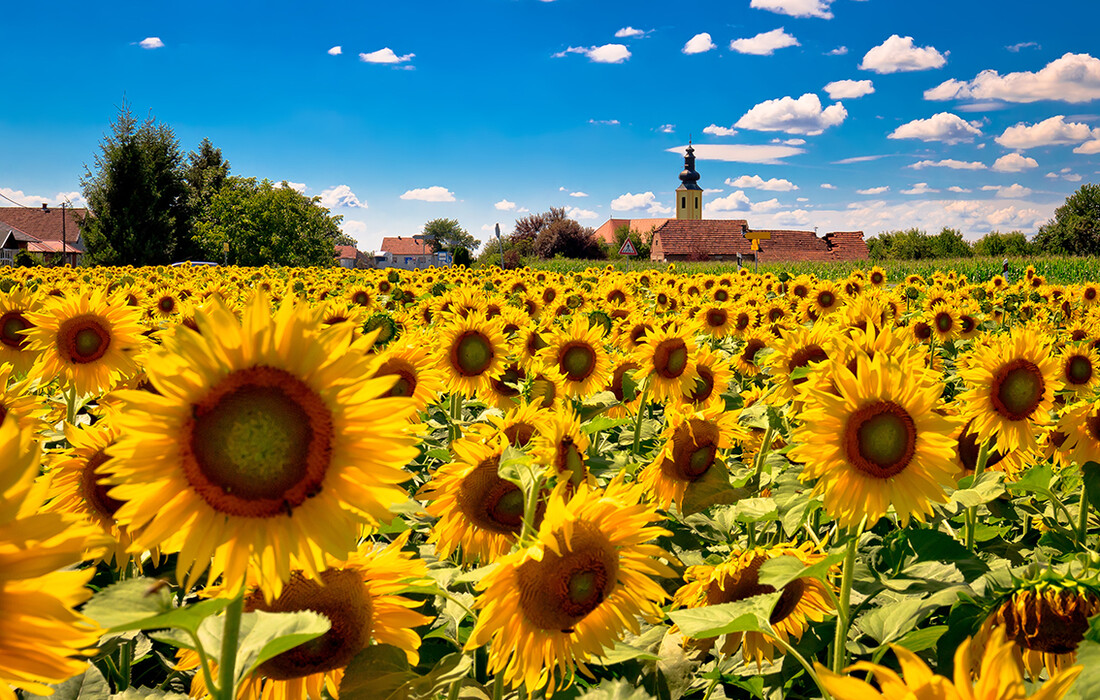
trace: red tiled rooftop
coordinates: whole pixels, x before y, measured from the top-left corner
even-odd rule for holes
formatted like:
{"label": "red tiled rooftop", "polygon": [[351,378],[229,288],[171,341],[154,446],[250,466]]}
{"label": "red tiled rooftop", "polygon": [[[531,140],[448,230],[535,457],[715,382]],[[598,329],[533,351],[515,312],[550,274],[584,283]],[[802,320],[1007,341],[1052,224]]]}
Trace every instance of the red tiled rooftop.
{"label": "red tiled rooftop", "polygon": [[395,255],[426,255],[431,254],[431,249],[425,242],[409,237],[396,236],[398,237],[384,237],[379,250]]}

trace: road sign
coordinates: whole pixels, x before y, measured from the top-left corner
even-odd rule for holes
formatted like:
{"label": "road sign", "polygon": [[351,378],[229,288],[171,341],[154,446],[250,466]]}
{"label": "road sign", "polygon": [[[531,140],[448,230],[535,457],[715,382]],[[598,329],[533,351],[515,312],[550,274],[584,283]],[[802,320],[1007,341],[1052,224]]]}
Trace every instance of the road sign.
{"label": "road sign", "polygon": [[760,250],[759,249],[759,239],[751,239],[751,250],[756,251]]}
{"label": "road sign", "polygon": [[772,234],[768,231],[758,231],[746,230],[744,235],[746,239],[753,240],[770,240]]}
{"label": "road sign", "polygon": [[619,255],[635,256],[638,254],[637,251],[629,237],[624,240],[622,245],[619,250]]}

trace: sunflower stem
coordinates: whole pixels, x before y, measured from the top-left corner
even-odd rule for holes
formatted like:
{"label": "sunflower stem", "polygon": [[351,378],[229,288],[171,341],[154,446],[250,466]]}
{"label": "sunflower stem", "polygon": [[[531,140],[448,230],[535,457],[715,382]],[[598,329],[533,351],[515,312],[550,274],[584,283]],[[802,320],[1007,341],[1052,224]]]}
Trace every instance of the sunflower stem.
{"label": "sunflower stem", "polygon": [[1079,540],[1082,544],[1086,541],[1088,529],[1088,520],[1090,503],[1089,502],[1085,479],[1083,477],[1082,482],[1079,505],[1079,517],[1078,522]]}
{"label": "sunflower stem", "polygon": [[[977,506],[972,506],[967,508],[966,515],[966,547],[969,552],[974,552],[975,540],[975,534],[977,519]],[[987,464],[989,456],[989,440],[985,440],[981,444],[977,461],[975,466],[974,477],[972,485],[977,483]]]}
{"label": "sunflower stem", "polygon": [[632,451],[636,456],[639,452],[640,438],[642,421],[645,409],[651,382],[648,376],[645,381],[640,402],[638,406]]}
{"label": "sunflower stem", "polygon": [[130,686],[131,682],[131,670],[133,646],[133,641],[128,641],[119,648],[120,656],[118,669],[120,677],[119,688],[119,692],[127,690]]}
{"label": "sunflower stem", "polygon": [[235,664],[244,603],[244,589],[243,585],[231,604],[226,608],[219,666],[218,694],[219,700],[235,700]]}
{"label": "sunflower stem", "polygon": [[74,424],[77,407],[77,398],[75,385],[65,394],[67,411],[66,414],[67,423],[71,425]]}
{"label": "sunflower stem", "polygon": [[450,415],[451,423],[449,427],[450,437],[451,443],[460,437],[459,425],[462,415],[462,395],[458,392],[453,392],[450,397]]}
{"label": "sunflower stem", "polygon": [[754,493],[758,491],[760,484],[763,467],[768,453],[774,437],[774,429],[770,422],[765,431],[765,434],[759,450],[754,461],[754,473],[752,478],[750,491]]}
{"label": "sunflower stem", "polygon": [[862,526],[851,532],[843,564],[841,590],[838,599],[836,629],[834,641],[832,664],[832,672],[840,674],[846,662],[846,643],[850,617],[850,601],[854,572],[857,545],[862,530]]}
{"label": "sunflower stem", "polygon": [[536,516],[539,498],[546,480],[546,476],[540,476],[534,484],[530,492],[526,496],[521,534],[519,539],[520,543],[524,543],[536,530],[534,521]]}
{"label": "sunflower stem", "polygon": [[832,700],[832,697],[828,690],[822,683],[813,666],[791,645],[776,635],[769,635],[768,639],[783,649],[785,653],[791,655],[801,664],[820,691],[823,700]]}
{"label": "sunflower stem", "polygon": [[493,691],[492,700],[502,700],[504,688],[504,678],[503,669],[494,674],[493,683]]}

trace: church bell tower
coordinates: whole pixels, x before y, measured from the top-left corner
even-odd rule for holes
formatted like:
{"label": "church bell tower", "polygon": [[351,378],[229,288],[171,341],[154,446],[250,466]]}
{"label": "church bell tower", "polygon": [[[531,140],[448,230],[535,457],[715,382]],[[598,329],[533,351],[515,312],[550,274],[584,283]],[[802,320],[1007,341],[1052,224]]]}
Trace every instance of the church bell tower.
{"label": "church bell tower", "polygon": [[702,219],[702,188],[698,185],[699,175],[695,169],[695,160],[694,151],[689,139],[689,144],[686,150],[684,161],[684,168],[679,177],[682,184],[676,189],[676,219],[698,220]]}

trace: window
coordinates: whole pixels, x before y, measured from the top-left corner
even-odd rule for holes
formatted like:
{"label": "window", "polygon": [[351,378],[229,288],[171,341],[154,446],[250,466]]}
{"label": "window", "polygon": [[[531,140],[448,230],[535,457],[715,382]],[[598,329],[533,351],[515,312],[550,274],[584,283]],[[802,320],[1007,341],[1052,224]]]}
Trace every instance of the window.
{"label": "window", "polygon": [[686,208],[686,197],[682,197],[681,200],[681,208]]}

